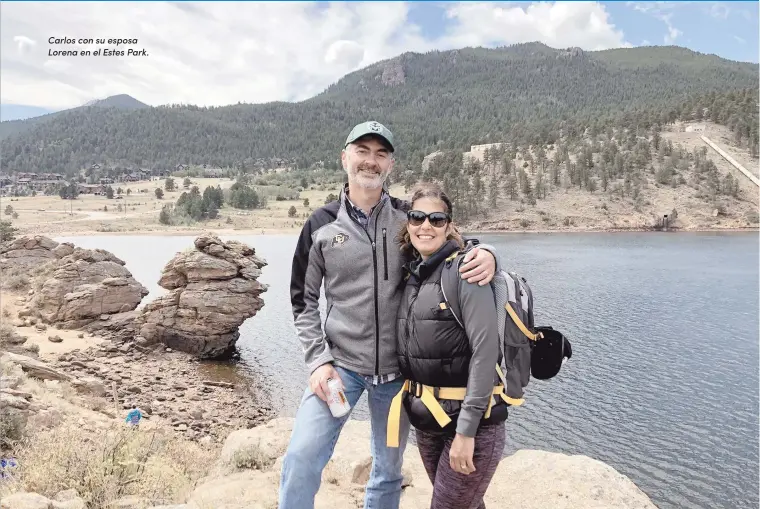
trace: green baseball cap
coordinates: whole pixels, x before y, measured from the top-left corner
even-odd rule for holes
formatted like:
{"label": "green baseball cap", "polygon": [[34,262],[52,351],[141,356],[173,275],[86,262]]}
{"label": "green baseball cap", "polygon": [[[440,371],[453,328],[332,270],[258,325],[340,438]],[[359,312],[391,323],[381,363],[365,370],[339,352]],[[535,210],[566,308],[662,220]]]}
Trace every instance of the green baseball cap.
{"label": "green baseball cap", "polygon": [[367,135],[374,135],[384,139],[389,146],[390,151],[394,153],[393,136],[390,130],[378,122],[374,121],[368,121],[357,125],[351,130],[346,140],[345,146],[346,146],[360,138]]}

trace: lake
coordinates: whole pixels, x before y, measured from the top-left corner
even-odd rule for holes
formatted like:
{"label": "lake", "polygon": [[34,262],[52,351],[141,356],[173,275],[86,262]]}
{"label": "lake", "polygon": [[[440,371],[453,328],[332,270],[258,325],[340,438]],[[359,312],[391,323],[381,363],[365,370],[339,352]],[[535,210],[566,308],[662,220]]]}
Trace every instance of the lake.
{"label": "lake", "polygon": [[[753,508],[758,506],[758,297],[758,233],[479,234],[480,240],[496,246],[505,265],[526,277],[534,292],[537,324],[549,324],[563,331],[573,343],[573,356],[556,378],[548,381],[531,380],[523,407],[511,409],[508,425],[507,455],[522,447],[585,455],[604,461],[632,479],[661,508]],[[234,236],[254,248],[269,263],[259,280],[269,285],[263,310],[242,325],[239,344],[242,360],[236,369],[264,378],[283,415],[293,416],[308,379],[295,330],[289,300],[289,277],[296,235],[284,236]],[[193,237],[125,236],[58,237],[82,247],[107,249],[125,261],[131,273],[151,291],[144,303],[166,292],[156,285],[162,268],[177,252],[192,246]],[[367,418],[365,399],[356,408],[355,418]]]}

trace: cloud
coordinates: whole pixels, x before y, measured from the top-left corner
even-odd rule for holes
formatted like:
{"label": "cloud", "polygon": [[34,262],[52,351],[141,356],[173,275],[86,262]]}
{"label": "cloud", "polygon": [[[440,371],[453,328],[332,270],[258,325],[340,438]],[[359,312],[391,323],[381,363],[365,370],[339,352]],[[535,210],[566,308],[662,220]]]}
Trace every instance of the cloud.
{"label": "cloud", "polygon": [[354,41],[341,40],[333,43],[327,48],[325,56],[325,62],[329,64],[340,64],[352,69],[364,58],[364,48]]}
{"label": "cloud", "polygon": [[[107,2],[57,3],[20,2],[3,4],[0,20],[0,83],[4,101],[55,108],[67,108],[110,95],[127,93],[148,104],[189,103],[200,105],[219,105],[305,99],[317,94],[349,72],[408,51],[423,52],[474,46],[492,47],[537,40],[558,48],[577,46],[589,51],[631,45],[614,25],[604,5],[594,2],[538,3],[517,6],[510,3],[442,3],[447,22],[440,36],[425,39],[421,26],[409,21],[409,3],[341,2],[332,3],[268,2],[143,2],[135,3]],[[101,44],[101,49],[145,49],[149,56],[48,56],[48,50],[93,50],[98,47],[78,41],[83,38],[115,38],[138,39],[134,45]],[[73,44],[49,44],[49,37],[74,39]]]}
{"label": "cloud", "polygon": [[711,3],[707,8],[709,15],[717,19],[724,19],[724,20],[728,18],[731,10],[725,3]]}
{"label": "cloud", "polygon": [[733,35],[733,37],[738,43],[743,45],[746,44],[746,40],[736,35]]}
{"label": "cloud", "polygon": [[677,38],[684,34],[682,31],[674,26],[672,22],[673,12],[677,9],[690,2],[627,2],[627,5],[634,8],[635,10],[651,16],[665,23],[667,31],[663,39],[665,44],[673,44]]}
{"label": "cloud", "polygon": [[26,49],[34,47],[36,45],[36,41],[35,41],[30,38],[23,35],[18,35],[13,37],[13,42],[16,43],[18,51],[21,53],[24,53]]}
{"label": "cloud", "polygon": [[552,47],[566,47],[577,46],[587,50],[599,50],[632,45],[625,42],[622,31],[616,30],[604,6],[595,2],[559,2],[555,3],[534,3],[524,7],[491,3],[463,3],[450,7],[447,12],[448,17],[457,21],[457,30],[446,38],[452,47],[502,44],[541,41]]}
{"label": "cloud", "polygon": [[667,28],[667,32],[664,38],[665,44],[673,44],[678,37],[684,33],[673,25],[671,21],[672,15],[665,15],[660,18],[666,23]]}

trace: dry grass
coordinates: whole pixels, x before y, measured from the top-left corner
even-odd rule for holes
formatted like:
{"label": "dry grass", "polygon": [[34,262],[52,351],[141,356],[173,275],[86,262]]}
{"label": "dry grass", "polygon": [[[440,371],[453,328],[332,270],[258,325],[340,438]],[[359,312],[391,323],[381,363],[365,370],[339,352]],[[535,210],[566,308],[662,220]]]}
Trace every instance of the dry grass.
{"label": "dry grass", "polygon": [[0,451],[6,451],[13,450],[18,442],[23,439],[26,429],[26,420],[24,416],[21,412],[14,409],[9,408],[0,413]]}
{"label": "dry grass", "polygon": [[169,433],[156,430],[134,430],[115,425],[97,435],[84,431],[74,423],[67,423],[49,430],[31,432],[15,449],[19,466],[12,481],[0,487],[0,496],[18,491],[35,492],[50,497],[63,490],[75,488],[90,509],[101,509],[116,500],[129,496],[144,498],[155,504],[181,503],[188,497],[196,482],[207,474],[216,454],[193,442],[178,439]]}
{"label": "dry grass", "polygon": [[[159,223],[159,214],[164,204],[175,203],[184,190],[181,178],[175,178],[175,184],[179,184],[179,189],[164,193],[163,199],[156,199],[154,192],[156,187],[164,187],[165,180],[112,185],[115,191],[120,185],[123,190],[131,189],[131,194],[120,199],[109,199],[104,196],[84,195],[73,201],[63,200],[58,196],[42,196],[12,198],[14,210],[19,211],[19,217],[13,220],[13,226],[19,228],[19,234],[33,233],[54,236],[66,234],[101,233],[156,232],[169,234],[186,230],[249,230],[259,232],[298,233],[305,216],[324,204],[325,198],[331,193],[337,194],[339,185],[331,189],[302,191],[298,200],[277,201],[271,196],[265,209],[244,210],[222,207],[218,219],[181,226],[169,226]],[[236,181],[226,178],[191,178],[192,182],[202,191],[209,186],[227,189]],[[297,210],[297,217],[288,217],[288,210],[293,205]],[[303,207],[303,200],[309,198],[310,207]],[[12,199],[3,197],[3,202]],[[120,204],[123,211],[118,210]]]}
{"label": "dry grass", "polygon": [[23,342],[17,333],[15,327],[7,323],[2,322],[4,323],[0,323],[0,351],[6,350],[10,345],[17,345],[23,343]]}
{"label": "dry grass", "polygon": [[3,268],[0,272],[0,288],[15,291],[23,290],[28,288],[30,283],[30,279],[27,271],[19,267],[11,265]]}
{"label": "dry grass", "polygon": [[236,451],[232,459],[232,462],[235,467],[239,469],[251,469],[262,470],[268,467],[272,462],[261,450],[257,445],[253,444],[245,448]]}

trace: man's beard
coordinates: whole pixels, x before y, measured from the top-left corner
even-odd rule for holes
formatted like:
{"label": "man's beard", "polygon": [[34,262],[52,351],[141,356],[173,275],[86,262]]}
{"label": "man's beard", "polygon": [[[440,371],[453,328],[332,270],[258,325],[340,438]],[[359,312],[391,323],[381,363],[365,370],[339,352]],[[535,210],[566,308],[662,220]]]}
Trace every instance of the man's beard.
{"label": "man's beard", "polygon": [[386,180],[389,172],[383,172],[378,166],[365,163],[360,163],[352,173],[353,181],[360,186],[367,189],[376,189],[382,187]]}

